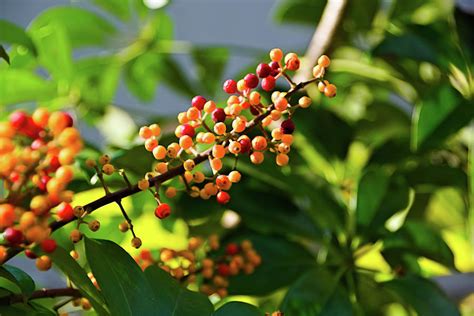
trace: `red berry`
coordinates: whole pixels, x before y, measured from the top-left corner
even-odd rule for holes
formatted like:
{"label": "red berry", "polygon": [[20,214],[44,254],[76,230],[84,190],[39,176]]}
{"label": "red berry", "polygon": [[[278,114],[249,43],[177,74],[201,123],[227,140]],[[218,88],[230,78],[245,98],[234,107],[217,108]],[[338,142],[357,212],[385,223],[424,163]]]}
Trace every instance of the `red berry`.
{"label": "red berry", "polygon": [[153,260],[150,250],[146,249],[144,249],[140,252],[140,256],[142,260],[146,260],[151,261]]}
{"label": "red berry", "polygon": [[20,173],[19,173],[15,171],[11,172],[10,176],[10,180],[14,183],[18,182],[20,179]]}
{"label": "red berry", "polygon": [[166,203],[161,203],[163,204],[158,205],[155,210],[155,216],[161,219],[163,219],[169,216],[171,212],[171,210],[170,206]]}
{"label": "red berry", "polygon": [[69,113],[65,112],[63,112],[66,123],[66,127],[72,127],[74,123],[74,121],[72,117]]}
{"label": "red berry", "polygon": [[255,106],[251,106],[250,109],[251,114],[255,116],[259,115],[260,113],[259,109]]}
{"label": "red berry", "polygon": [[12,113],[9,118],[10,119],[10,123],[15,129],[19,129],[24,127],[27,123],[28,119],[28,115],[25,112],[21,111],[17,111],[13,113]]}
{"label": "red berry", "polygon": [[219,263],[217,270],[218,274],[224,277],[225,277],[229,276],[231,271],[229,265],[222,263],[220,265]]}
{"label": "red berry", "polygon": [[276,80],[273,76],[268,76],[262,80],[262,84],[261,85],[263,90],[268,91],[269,91],[273,90],[275,86]]}
{"label": "red berry", "polygon": [[45,142],[41,139],[36,139],[32,142],[31,147],[31,149],[36,150],[40,149],[41,147],[45,146]]}
{"label": "red berry", "polygon": [[281,123],[281,127],[280,127],[283,134],[291,134],[293,133],[295,129],[295,125],[293,121],[291,119],[287,119]]}
{"label": "red berry", "polygon": [[216,198],[218,203],[223,205],[228,203],[230,200],[230,196],[227,192],[223,191],[221,191],[217,194]]}
{"label": "red berry", "polygon": [[256,72],[259,78],[265,78],[271,74],[272,69],[269,65],[264,63],[260,63],[257,67]]}
{"label": "red berry", "polygon": [[234,243],[231,243],[227,245],[226,249],[226,253],[229,255],[237,255],[235,254],[239,253],[240,249],[238,245]]}
{"label": "red berry", "polygon": [[41,248],[44,252],[49,253],[51,253],[55,251],[57,247],[57,244],[55,240],[53,239],[46,239],[41,242]]}
{"label": "red berry", "polygon": [[19,245],[23,240],[23,235],[21,231],[10,227],[9,227],[5,229],[4,234],[4,238],[12,245]]}
{"label": "red berry", "polygon": [[248,88],[252,89],[258,86],[259,81],[258,77],[254,74],[250,74],[252,73],[248,74],[244,77],[244,80],[245,84]]}
{"label": "red berry", "polygon": [[74,218],[74,211],[72,206],[68,203],[62,202],[58,207],[57,211],[57,215],[60,219],[64,221],[68,221]]}
{"label": "red berry", "polygon": [[236,93],[237,91],[237,84],[235,80],[229,79],[225,81],[223,85],[223,89],[226,93],[231,94]]}
{"label": "red berry", "polygon": [[57,170],[61,165],[60,160],[59,162],[59,157],[55,155],[56,156],[52,156],[49,161],[49,166],[48,170],[49,172],[53,172]]}
{"label": "red berry", "polygon": [[32,250],[28,249],[25,250],[25,254],[28,258],[32,259],[36,259],[37,257],[37,256]]}
{"label": "red berry", "polygon": [[203,109],[205,104],[207,101],[204,97],[200,96],[195,96],[192,100],[192,106],[198,109],[198,110],[202,110]]}
{"label": "red berry", "polygon": [[251,142],[249,138],[243,138],[238,140],[241,146],[241,153],[246,153],[250,151],[251,146]]}
{"label": "red berry", "polygon": [[47,185],[47,184],[51,178],[52,177],[46,176],[48,175],[43,175],[40,179],[40,181],[37,186],[42,191],[46,191]]}
{"label": "red berry", "polygon": [[270,75],[273,76],[277,76],[280,71],[280,64],[279,66],[278,62],[271,62],[269,65],[271,69],[271,71]]}
{"label": "red berry", "polygon": [[194,137],[195,133],[195,129],[190,125],[188,124],[183,124],[182,126],[181,124],[181,134],[182,136],[186,135],[190,137]]}
{"label": "red berry", "polygon": [[217,123],[218,122],[224,122],[226,118],[226,115],[224,109],[220,108],[216,108],[212,113],[212,120]]}

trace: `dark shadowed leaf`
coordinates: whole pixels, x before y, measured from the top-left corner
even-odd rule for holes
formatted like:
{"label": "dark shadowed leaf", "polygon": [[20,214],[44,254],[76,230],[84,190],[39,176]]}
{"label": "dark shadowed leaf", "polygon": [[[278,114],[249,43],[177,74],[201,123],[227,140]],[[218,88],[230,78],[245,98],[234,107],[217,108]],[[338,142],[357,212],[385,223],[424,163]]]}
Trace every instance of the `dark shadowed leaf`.
{"label": "dark shadowed leaf", "polygon": [[228,49],[224,47],[195,47],[191,53],[197,69],[198,78],[208,95],[213,96],[221,87],[221,80],[229,55]]}
{"label": "dark shadowed leaf", "polygon": [[235,302],[229,302],[225,304],[222,306],[211,315],[215,316],[260,316],[262,315],[260,311],[254,306],[247,303],[233,301]]}
{"label": "dark shadowed leaf", "polygon": [[3,265],[2,270],[5,270],[13,276],[16,282],[21,289],[24,296],[29,297],[31,294],[35,289],[35,284],[32,278],[25,272],[20,269],[10,265]]}

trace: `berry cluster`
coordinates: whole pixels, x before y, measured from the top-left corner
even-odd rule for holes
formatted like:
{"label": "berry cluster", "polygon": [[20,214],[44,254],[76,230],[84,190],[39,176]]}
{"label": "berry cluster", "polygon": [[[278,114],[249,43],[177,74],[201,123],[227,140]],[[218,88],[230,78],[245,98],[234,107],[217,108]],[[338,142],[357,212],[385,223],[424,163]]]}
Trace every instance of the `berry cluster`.
{"label": "berry cluster", "polygon": [[179,251],[167,248],[161,249],[159,258],[155,260],[149,250],[142,250],[140,254],[135,259],[143,269],[151,265],[157,265],[181,282],[189,284],[194,283],[198,285],[201,292],[207,295],[218,294],[221,298],[227,296],[228,278],[241,273],[250,274],[254,272],[255,268],[261,264],[261,257],[253,248],[252,243],[248,240],[244,240],[240,244],[234,243],[227,244],[225,248],[221,249],[219,240],[217,235],[211,235],[206,242],[199,238],[194,237],[190,239],[187,249]]}
{"label": "berry cluster", "polygon": [[[296,103],[291,100],[292,93],[305,85],[294,83],[287,72],[298,70],[300,63],[298,55],[294,53],[283,54],[281,49],[276,48],[269,51],[271,62],[259,64],[255,73],[250,73],[237,81],[231,79],[224,81],[223,90],[229,95],[224,106],[220,107],[217,103],[202,96],[196,96],[191,100],[191,105],[187,111],[179,113],[178,118],[179,124],[175,130],[178,141],[167,145],[160,144],[161,127],[157,124],[141,127],[139,133],[144,142],[145,149],[153,154],[154,158],[159,161],[156,165],[153,172],[148,174],[151,177],[166,173],[170,169],[182,165],[184,169],[182,177],[184,188],[191,196],[207,199],[214,195],[220,204],[226,204],[232,199],[228,192],[232,185],[240,181],[241,175],[236,169],[238,157],[248,156],[252,164],[261,164],[265,158],[264,152],[273,152],[277,166],[284,166],[288,164],[295,126],[292,117],[296,109],[309,107],[312,101],[308,96],[302,96]],[[325,72],[330,63],[330,59],[324,55],[318,59],[318,64],[313,70],[314,78],[307,83],[317,82],[320,90],[328,97],[335,97],[336,87],[324,79]],[[278,78],[285,78],[291,89],[287,92],[274,91],[271,95],[271,103],[265,106],[265,96],[256,90],[259,84],[264,91],[273,91]],[[169,204],[161,203],[157,195],[158,206],[154,214],[162,220],[172,212]],[[226,156],[235,158],[234,166],[230,171],[225,171],[223,160]],[[207,159],[212,174],[205,175],[202,169],[197,169],[197,164]],[[169,185],[165,191],[166,196],[170,198],[174,197],[178,189]],[[146,176],[138,185],[144,190],[148,189],[148,180]],[[251,136],[249,130],[257,126],[260,132]]]}
{"label": "berry cluster", "polygon": [[73,118],[67,112],[56,112],[50,113],[45,109],[39,108],[30,115],[23,111],[16,111],[10,115],[9,121],[0,123],[0,179],[3,183],[6,190],[5,196],[0,198],[0,230],[2,234],[0,249],[0,263],[6,259],[8,248],[21,248],[26,249],[25,254],[31,258],[35,258],[37,267],[41,270],[48,270],[51,266],[51,260],[46,254],[38,258],[31,249],[38,244],[43,252],[50,253],[56,249],[56,241],[50,237],[51,230],[49,224],[53,213],[59,221],[70,221],[74,216],[71,204],[74,192],[67,190],[67,185],[73,178],[74,174],[72,165],[78,152],[82,149],[83,145],[79,132],[73,125]]}

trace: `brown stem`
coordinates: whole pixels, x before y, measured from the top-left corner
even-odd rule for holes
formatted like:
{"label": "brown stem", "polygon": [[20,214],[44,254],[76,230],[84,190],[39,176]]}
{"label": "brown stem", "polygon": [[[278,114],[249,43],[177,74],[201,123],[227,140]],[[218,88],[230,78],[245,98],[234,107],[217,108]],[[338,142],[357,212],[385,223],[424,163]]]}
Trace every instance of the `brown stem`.
{"label": "brown stem", "polygon": [[[95,210],[111,203],[119,203],[122,199],[142,191],[138,188],[138,184],[131,187],[124,188],[106,195],[83,206],[86,211],[90,214]],[[149,179],[150,187],[155,185],[157,183],[162,183],[175,177],[184,174],[185,170],[182,164],[167,171],[167,172]],[[241,133],[245,133],[261,123],[264,118],[267,117],[274,108],[273,104],[267,108],[267,111],[257,116],[247,123],[246,129]],[[285,97],[288,98],[298,91],[313,83],[318,81],[320,79],[314,78],[305,82],[301,82],[289,90]],[[207,160],[211,152],[210,149],[198,155],[193,160],[196,166],[197,165]],[[50,224],[50,228],[54,231],[75,220],[77,218],[65,221],[55,221]],[[8,254],[4,262],[7,261],[24,249],[22,248],[8,248]]]}
{"label": "brown stem", "polygon": [[0,299],[0,301],[7,301],[8,304],[13,304],[23,302],[27,299],[29,300],[36,299],[48,298],[61,297],[82,297],[78,289],[70,288],[58,288],[56,289],[44,289],[38,290],[33,292],[31,296],[28,298],[20,294],[13,294],[9,296]]}

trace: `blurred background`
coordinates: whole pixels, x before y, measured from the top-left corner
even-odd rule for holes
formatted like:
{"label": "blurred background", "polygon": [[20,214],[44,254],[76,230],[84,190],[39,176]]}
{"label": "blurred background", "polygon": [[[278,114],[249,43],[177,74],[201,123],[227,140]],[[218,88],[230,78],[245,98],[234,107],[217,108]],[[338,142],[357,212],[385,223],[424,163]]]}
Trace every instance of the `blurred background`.
{"label": "blurred background", "polygon": [[[152,218],[153,200],[137,194],[125,202],[146,248],[156,251],[162,246],[184,247],[188,236],[217,232],[230,240],[251,235],[265,260],[255,275],[234,280],[230,289],[231,297],[259,305],[263,313],[281,307],[291,315],[317,315],[328,303],[319,301],[322,289],[309,288],[305,278],[315,278],[309,260],[332,272],[349,257],[355,268],[342,281],[323,278],[327,284],[339,284],[342,291],[331,297],[348,296],[355,314],[424,315],[453,315],[450,303],[459,307],[463,315],[474,315],[474,166],[474,92],[472,55],[474,50],[474,1],[428,0],[329,0],[197,0],[92,0],[62,1],[4,0],[0,2],[0,40],[8,54],[9,63],[0,62],[0,119],[17,108],[32,109],[38,106],[69,111],[75,116],[88,147],[75,165],[81,173],[73,183],[79,205],[101,196],[101,189],[91,187],[90,174],[84,167],[84,158],[110,152],[116,164],[129,170],[132,179],[139,179],[154,163],[136,137],[139,126],[159,121],[168,133],[162,141],[172,140],[177,113],[189,107],[192,96],[199,94],[223,103],[226,99],[220,85],[225,79],[242,77],[262,61],[268,61],[267,52],[275,46],[304,56],[302,67],[295,75],[299,81],[309,77],[319,54],[326,53],[333,59],[327,78],[338,86],[338,96],[333,99],[322,98],[315,86],[306,91],[316,102],[308,112],[295,114],[297,130],[289,167],[277,168],[272,161],[257,167],[243,161],[240,167],[246,180],[232,191],[233,199],[227,211],[211,202],[194,200],[184,195],[171,202],[177,210],[169,220],[158,222]],[[127,237],[116,229],[122,218],[115,207],[109,205],[96,214],[103,226],[94,236],[112,239],[134,254]],[[57,272],[36,273],[31,262],[17,257],[12,263],[23,268],[47,287],[64,282]],[[406,277],[415,276],[437,281],[444,294],[424,283]],[[68,229],[55,232],[68,248]]]}

